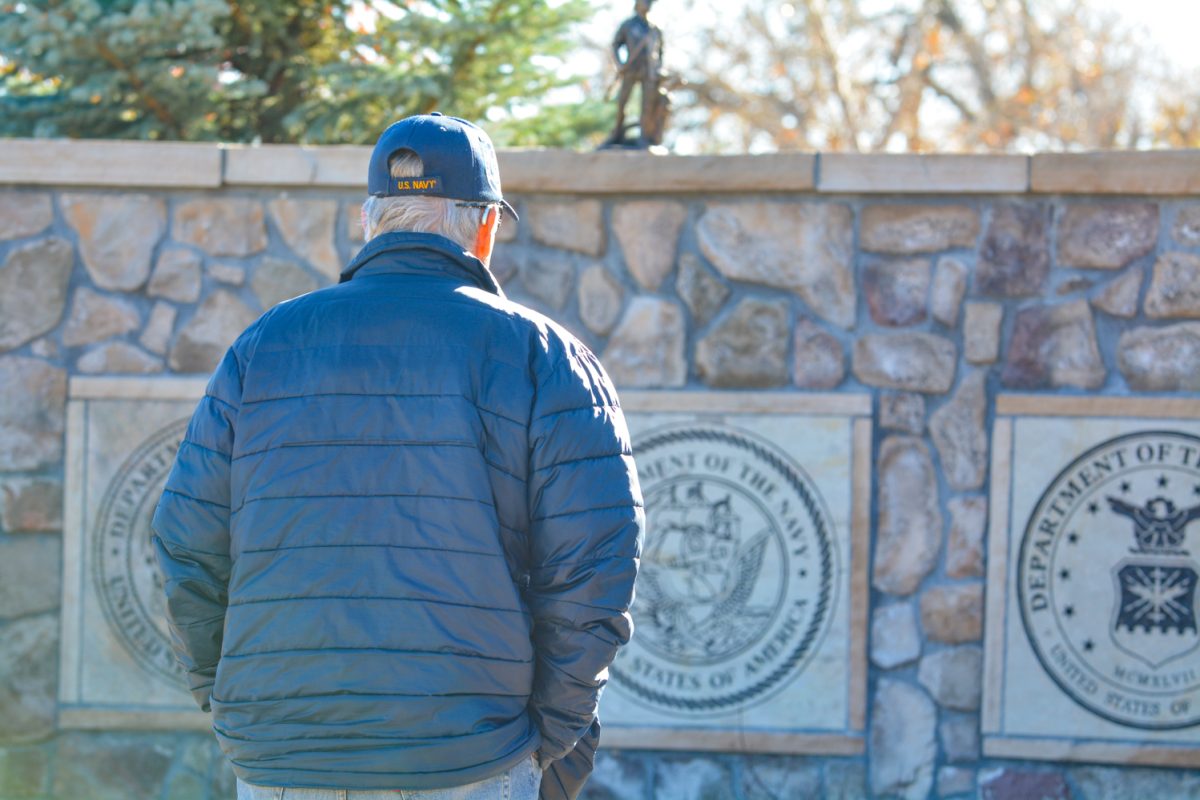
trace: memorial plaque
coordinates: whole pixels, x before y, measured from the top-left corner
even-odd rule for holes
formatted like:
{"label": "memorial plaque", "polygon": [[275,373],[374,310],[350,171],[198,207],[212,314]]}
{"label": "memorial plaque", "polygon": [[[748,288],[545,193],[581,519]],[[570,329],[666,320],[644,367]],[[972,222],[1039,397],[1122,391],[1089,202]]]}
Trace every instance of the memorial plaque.
{"label": "memorial plaque", "polygon": [[997,756],[1200,766],[1200,631],[1197,624],[1197,584],[1200,580],[1200,406],[1175,400],[1001,396],[994,428],[983,732],[985,754]]}
{"label": "memorial plaque", "polygon": [[615,746],[773,752],[857,753],[863,750],[866,523],[865,510],[869,505],[870,403],[866,397],[622,392],[646,507],[647,532],[634,607],[635,636],[614,662],[601,707],[605,743]]}
{"label": "memorial plaque", "polygon": [[65,727],[207,727],[210,719],[195,706],[170,645],[161,577],[151,545],[150,521],[189,419],[203,390],[204,380],[72,378],[68,408],[62,646],[60,670],[60,723]]}

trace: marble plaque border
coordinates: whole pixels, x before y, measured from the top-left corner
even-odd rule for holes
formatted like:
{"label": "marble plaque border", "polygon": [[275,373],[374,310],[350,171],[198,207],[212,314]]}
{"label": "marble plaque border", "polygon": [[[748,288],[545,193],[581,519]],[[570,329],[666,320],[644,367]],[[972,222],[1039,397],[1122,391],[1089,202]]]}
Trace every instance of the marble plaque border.
{"label": "marble plaque border", "polygon": [[86,404],[95,400],[199,401],[207,383],[207,378],[176,378],[84,377],[74,376],[69,379],[67,408],[63,537],[63,567],[59,677],[58,726],[63,729],[120,730],[209,730],[212,718],[199,710],[153,709],[106,705],[81,700],[80,667],[83,658],[81,616],[83,598],[78,595],[82,586],[84,501],[82,490],[85,468]]}
{"label": "marble plaque border", "polygon": [[628,390],[619,392],[622,406],[626,412],[653,412],[759,414],[795,414],[848,418],[851,422],[851,524],[848,626],[848,725],[842,732],[778,733],[755,731],[688,730],[652,727],[605,727],[602,736],[603,745],[615,748],[843,756],[861,755],[866,751],[867,635],[869,612],[869,557],[873,424],[873,402],[870,394],[748,392],[738,391]]}
{"label": "marble plaque border", "polygon": [[1004,679],[1006,612],[1009,594],[1008,578],[1010,550],[1010,492],[1012,485],[1013,422],[1016,417],[1124,417],[1150,419],[1200,419],[1200,402],[1191,397],[1050,396],[1026,394],[1004,394],[996,396],[990,474],[985,620],[983,694],[981,713],[982,753],[987,757],[1182,767],[1200,767],[1200,747],[1159,743],[1131,744],[1094,739],[1003,735],[1001,726]]}

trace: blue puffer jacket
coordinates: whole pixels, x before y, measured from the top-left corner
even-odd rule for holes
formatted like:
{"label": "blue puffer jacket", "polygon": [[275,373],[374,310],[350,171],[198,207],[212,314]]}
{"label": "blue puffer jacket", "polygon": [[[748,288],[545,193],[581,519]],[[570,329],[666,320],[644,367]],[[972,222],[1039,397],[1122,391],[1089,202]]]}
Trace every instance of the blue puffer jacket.
{"label": "blue puffer jacket", "polygon": [[359,789],[444,787],[469,783],[502,771],[539,748],[546,759],[567,755],[592,722],[609,661],[631,634],[630,605],[645,521],[627,428],[614,390],[593,353],[553,321],[504,298],[487,269],[444,237],[390,232],[371,241],[343,274],[343,283],[279,304],[243,333],[219,364],[186,434],[153,521],[175,646],[198,702],[213,713],[213,729],[240,778],[259,785]]}

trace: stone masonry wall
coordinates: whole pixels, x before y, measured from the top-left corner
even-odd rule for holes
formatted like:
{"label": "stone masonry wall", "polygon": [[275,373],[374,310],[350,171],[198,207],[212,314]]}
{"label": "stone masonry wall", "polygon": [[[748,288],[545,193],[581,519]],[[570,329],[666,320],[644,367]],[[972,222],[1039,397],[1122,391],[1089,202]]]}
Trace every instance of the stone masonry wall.
{"label": "stone masonry wall", "polygon": [[[620,387],[872,393],[875,405],[867,753],[857,759],[603,750],[586,798],[600,798],[1015,797],[1099,798],[1196,796],[1200,775],[1187,771],[1009,761],[981,757],[979,729],[990,424],[997,391],[1193,394],[1200,380],[1200,161],[1083,156],[1038,159],[814,157],[694,160],[635,156],[616,160],[561,154],[504,154],[501,168],[523,222],[504,222],[493,268],[508,293],[562,322],[596,350]],[[0,142],[0,272],[0,798],[232,798],[233,776],[207,734],[59,730],[56,725],[65,404],[68,377],[86,374],[195,374],[209,371],[238,332],[276,302],[330,283],[359,244],[357,170],[366,162],[359,148],[231,150],[185,146],[124,145],[98,158],[95,144]]]}

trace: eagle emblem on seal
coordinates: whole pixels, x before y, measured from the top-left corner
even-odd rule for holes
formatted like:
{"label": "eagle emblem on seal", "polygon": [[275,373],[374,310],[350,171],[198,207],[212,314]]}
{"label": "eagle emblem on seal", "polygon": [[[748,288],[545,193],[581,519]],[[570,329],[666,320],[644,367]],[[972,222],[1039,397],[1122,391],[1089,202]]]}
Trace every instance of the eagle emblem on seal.
{"label": "eagle emblem on seal", "polygon": [[1113,614],[1112,637],[1115,644],[1130,655],[1153,667],[1157,667],[1194,649],[1200,642],[1196,614],[1196,588],[1200,575],[1187,550],[1183,548],[1187,524],[1200,517],[1200,505],[1180,509],[1169,499],[1157,495],[1138,507],[1116,497],[1106,496],[1111,511],[1133,521],[1135,546],[1130,549],[1132,556],[1121,560],[1114,568],[1117,596]]}
{"label": "eagle emblem on seal", "polygon": [[642,614],[654,621],[656,642],[662,650],[676,657],[714,658],[742,649],[757,632],[761,622],[769,618],[773,609],[749,603],[764,563],[771,532],[765,529],[744,536],[741,517],[733,511],[731,493],[709,497],[703,479],[685,485],[673,484],[653,512],[656,537],[644,556],[639,589]]}

